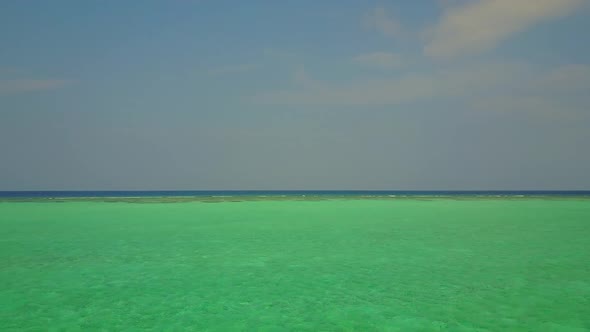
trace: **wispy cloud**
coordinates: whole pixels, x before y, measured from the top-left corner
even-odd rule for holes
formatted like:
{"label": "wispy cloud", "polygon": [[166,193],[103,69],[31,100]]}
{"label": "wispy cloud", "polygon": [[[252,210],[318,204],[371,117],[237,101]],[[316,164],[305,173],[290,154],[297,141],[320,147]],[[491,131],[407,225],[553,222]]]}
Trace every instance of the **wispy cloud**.
{"label": "wispy cloud", "polygon": [[397,67],[401,65],[402,60],[400,55],[388,52],[373,52],[359,55],[353,58],[353,61],[359,64],[366,66],[388,69]]}
{"label": "wispy cloud", "polygon": [[433,27],[429,34],[430,38],[424,50],[426,55],[434,57],[448,57],[482,52],[491,49],[499,43],[513,35],[541,22],[561,17],[570,14],[588,2],[584,0],[476,0],[478,1],[459,2],[453,6],[446,8],[441,20]]}
{"label": "wispy cloud", "polygon": [[500,95],[493,96],[493,98],[473,99],[469,101],[472,108],[489,111],[520,112],[526,112],[534,114],[555,115],[562,117],[576,116],[583,114],[590,116],[587,105],[590,105],[590,65],[576,64],[572,65],[566,65],[540,72],[540,68],[536,68],[537,74],[526,81],[519,88]]}
{"label": "wispy cloud", "polygon": [[209,70],[209,74],[215,75],[232,74],[249,72],[257,69],[261,66],[257,64],[247,63],[243,63],[245,64],[227,65],[226,65],[214,68]]}
{"label": "wispy cloud", "polygon": [[0,93],[5,94],[19,93],[26,92],[37,91],[50,90],[57,89],[63,87],[72,81],[67,80],[55,79],[3,79],[5,80],[0,79]]}
{"label": "wispy cloud", "polygon": [[439,70],[431,73],[417,74],[412,74],[393,79],[378,79],[358,80],[350,82],[316,81],[312,84],[295,89],[269,91],[258,94],[253,97],[254,102],[264,104],[313,105],[390,105],[429,100],[440,98],[470,96],[500,87],[505,88],[517,84],[528,70],[527,66],[522,64],[500,63],[495,63],[459,68],[452,70]]}
{"label": "wispy cloud", "polygon": [[263,56],[266,57],[279,59],[288,60],[293,60],[301,56],[297,53],[290,50],[281,49],[275,48],[264,48],[262,51]]}
{"label": "wispy cloud", "polygon": [[467,103],[471,109],[490,112],[528,113],[534,115],[551,115],[565,118],[581,114],[586,108],[579,103],[561,99],[534,94],[535,95],[511,95],[499,97],[469,100]]}
{"label": "wispy cloud", "polygon": [[310,76],[305,68],[305,66],[301,64],[296,69],[294,73],[293,78],[295,82],[296,83],[301,86],[308,86],[314,83],[313,79]]}
{"label": "wispy cloud", "polygon": [[12,67],[4,67],[0,66],[0,75],[13,75],[21,73],[22,71],[21,69]]}
{"label": "wispy cloud", "polygon": [[[261,104],[278,105],[364,105],[395,105],[420,102],[449,100],[468,107],[478,104],[498,105],[498,109],[521,108],[533,109],[542,106],[546,109],[563,105],[565,109],[578,109],[584,95],[590,95],[590,66],[583,64],[566,65],[552,68],[531,63],[498,61],[486,63],[472,64],[432,61],[428,58],[422,58],[424,66],[412,68],[406,66],[390,78],[370,77],[342,80],[315,80],[303,66],[299,66],[293,75],[295,84],[291,89],[270,89],[251,96],[251,101]],[[481,52],[492,48],[505,39],[538,23],[570,14],[588,2],[580,0],[438,0],[443,9],[442,18],[433,28],[427,39],[420,39],[424,44],[426,54],[432,57],[446,57]],[[377,6],[362,17],[365,26],[389,36],[398,36],[403,32],[400,24],[382,7]],[[351,59],[355,64],[383,69],[399,68],[403,59],[399,53],[380,51],[360,54]],[[567,97],[575,95],[576,99]]]}
{"label": "wispy cloud", "polygon": [[565,65],[552,70],[534,84],[534,88],[546,91],[554,91],[562,93],[573,94],[581,93],[585,95],[590,95],[590,65],[582,64],[568,64],[570,65]]}
{"label": "wispy cloud", "polygon": [[549,68],[537,65],[522,63],[487,63],[476,65],[461,65],[452,69],[441,69],[419,74],[411,74],[390,79],[360,79],[345,82],[313,80],[303,67],[297,68],[293,78],[298,84],[294,89],[265,91],[251,97],[250,101],[260,104],[269,105],[322,106],[363,106],[400,105],[432,101],[439,102],[450,101],[461,107],[475,111],[496,112],[515,112],[570,121],[590,117],[587,106],[590,102],[590,64],[572,64]]}
{"label": "wispy cloud", "polygon": [[378,31],[387,36],[400,36],[403,32],[402,27],[399,21],[392,16],[385,8],[381,6],[377,6],[369,11],[363,15],[362,20],[362,25],[366,28]]}

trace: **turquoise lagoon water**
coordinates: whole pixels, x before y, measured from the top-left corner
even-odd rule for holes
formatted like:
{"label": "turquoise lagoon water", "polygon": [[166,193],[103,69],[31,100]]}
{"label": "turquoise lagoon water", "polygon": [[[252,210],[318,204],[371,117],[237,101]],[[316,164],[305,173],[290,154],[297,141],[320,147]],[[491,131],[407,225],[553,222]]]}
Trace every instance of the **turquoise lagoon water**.
{"label": "turquoise lagoon water", "polygon": [[68,331],[91,330],[118,331],[146,330],[157,331],[590,331],[590,199],[582,197],[288,197],[196,197],[5,199],[0,202],[0,331]]}

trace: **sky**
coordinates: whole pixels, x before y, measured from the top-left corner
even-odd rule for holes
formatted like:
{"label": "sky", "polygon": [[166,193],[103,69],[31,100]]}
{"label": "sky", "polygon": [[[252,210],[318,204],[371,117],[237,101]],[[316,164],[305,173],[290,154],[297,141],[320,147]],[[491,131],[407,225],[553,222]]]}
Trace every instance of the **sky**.
{"label": "sky", "polygon": [[320,190],[590,190],[590,0],[445,0],[399,1],[305,0],[293,1],[165,0],[122,1],[116,0],[1,0],[0,5],[0,190]]}

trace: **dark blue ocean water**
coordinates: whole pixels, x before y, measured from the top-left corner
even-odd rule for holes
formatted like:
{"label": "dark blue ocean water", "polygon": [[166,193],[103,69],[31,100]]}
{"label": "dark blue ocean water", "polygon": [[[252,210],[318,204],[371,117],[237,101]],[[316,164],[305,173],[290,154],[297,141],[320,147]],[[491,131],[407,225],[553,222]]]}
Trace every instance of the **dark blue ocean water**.
{"label": "dark blue ocean water", "polygon": [[0,197],[9,198],[41,198],[74,197],[187,197],[200,196],[204,197],[219,196],[335,196],[383,196],[387,195],[404,196],[590,196],[590,191],[400,191],[396,190],[386,191],[354,190],[314,190],[310,191],[300,190],[225,190],[223,191],[0,191]]}

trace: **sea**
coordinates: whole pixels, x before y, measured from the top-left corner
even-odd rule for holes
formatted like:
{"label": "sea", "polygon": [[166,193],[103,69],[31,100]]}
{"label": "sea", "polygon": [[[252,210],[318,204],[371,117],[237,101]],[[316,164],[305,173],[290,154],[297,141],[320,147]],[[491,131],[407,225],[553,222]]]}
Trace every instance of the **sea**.
{"label": "sea", "polygon": [[0,192],[0,331],[590,331],[590,191],[100,191],[62,191],[10,192]]}

